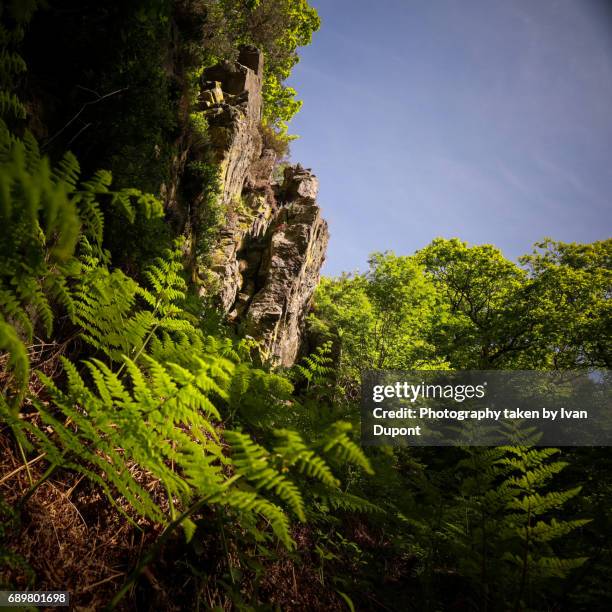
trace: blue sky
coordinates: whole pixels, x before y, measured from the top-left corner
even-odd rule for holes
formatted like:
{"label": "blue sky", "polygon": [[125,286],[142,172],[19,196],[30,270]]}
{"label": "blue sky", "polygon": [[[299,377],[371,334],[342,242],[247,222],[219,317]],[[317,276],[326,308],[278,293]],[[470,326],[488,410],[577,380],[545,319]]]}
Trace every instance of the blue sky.
{"label": "blue sky", "polygon": [[367,268],[368,253],[393,249],[398,254],[411,254],[438,236],[459,237],[471,243],[494,243],[511,259],[531,250],[532,243],[546,236],[565,241],[588,242],[612,236],[612,3],[602,0],[311,0],[322,18],[322,28],[303,51],[290,81],[305,104],[292,123],[292,131],[302,137],[292,145],[292,158],[313,169],[321,182],[319,202],[330,225],[331,239],[324,274]]}

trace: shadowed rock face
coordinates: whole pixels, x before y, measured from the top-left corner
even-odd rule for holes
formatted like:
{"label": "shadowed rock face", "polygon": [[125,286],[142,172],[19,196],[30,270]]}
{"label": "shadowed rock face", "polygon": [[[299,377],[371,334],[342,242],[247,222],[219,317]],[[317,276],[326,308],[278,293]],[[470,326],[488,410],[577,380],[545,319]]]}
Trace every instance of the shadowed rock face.
{"label": "shadowed rock face", "polygon": [[326,222],[322,218],[317,203],[318,181],[311,171],[298,165],[286,167],[282,181],[276,182],[273,177],[277,154],[272,150],[263,148],[259,127],[261,119],[263,59],[261,53],[253,47],[244,47],[237,62],[223,62],[205,71],[203,78],[202,105],[207,113],[214,156],[220,168],[222,183],[221,199],[227,212],[227,220],[213,255],[213,270],[220,281],[219,300],[230,321],[242,326],[247,334],[260,341],[266,358],[278,365],[291,366],[300,351],[304,324],[324,259],[329,236]]}
{"label": "shadowed rock face", "polygon": [[319,281],[319,273],[324,261],[329,236],[327,224],[321,217],[320,210],[315,200],[318,189],[318,181],[311,173],[298,167],[286,169],[284,187],[289,187],[288,197],[279,208],[264,238],[264,247],[259,265],[257,284],[261,286],[249,302],[246,314],[246,330],[248,334],[263,341],[272,361],[287,366],[292,365],[298,354],[301,344],[305,318],[310,306],[313,294]]}

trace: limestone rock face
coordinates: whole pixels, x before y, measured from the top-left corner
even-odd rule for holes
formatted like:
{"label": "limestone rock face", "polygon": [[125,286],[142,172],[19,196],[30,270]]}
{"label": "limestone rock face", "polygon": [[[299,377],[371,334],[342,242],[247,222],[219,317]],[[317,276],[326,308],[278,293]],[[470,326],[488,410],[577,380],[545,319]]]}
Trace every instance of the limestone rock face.
{"label": "limestone rock face", "polygon": [[212,257],[213,270],[217,276],[219,301],[229,320],[240,326],[246,333],[260,342],[264,356],[276,365],[291,366],[299,354],[305,320],[325,257],[329,231],[317,203],[318,181],[312,172],[298,165],[286,167],[282,178],[274,179],[277,157],[275,150],[264,148],[259,128],[261,119],[263,56],[255,47],[243,47],[237,62],[223,62],[206,70],[203,77],[200,100],[208,120],[213,155],[220,168],[222,203],[226,212],[226,220]]}

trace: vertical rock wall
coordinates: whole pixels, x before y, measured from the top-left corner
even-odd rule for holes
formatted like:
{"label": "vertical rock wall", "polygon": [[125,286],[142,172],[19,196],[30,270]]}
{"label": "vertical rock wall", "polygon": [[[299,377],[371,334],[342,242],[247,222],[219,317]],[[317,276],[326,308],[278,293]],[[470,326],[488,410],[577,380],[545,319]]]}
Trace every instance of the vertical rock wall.
{"label": "vertical rock wall", "polygon": [[207,114],[214,157],[220,168],[222,201],[227,217],[213,256],[213,269],[219,280],[219,300],[230,321],[241,326],[247,334],[260,341],[266,358],[278,365],[289,366],[295,361],[301,345],[304,323],[324,260],[328,239],[327,223],[323,220],[317,203],[318,181],[312,173],[298,165],[285,168],[282,180],[275,181],[273,177],[277,159],[275,151],[263,147],[259,129],[261,119],[263,60],[261,53],[252,47],[244,47],[237,62],[223,62],[205,71],[202,84],[201,103]]}

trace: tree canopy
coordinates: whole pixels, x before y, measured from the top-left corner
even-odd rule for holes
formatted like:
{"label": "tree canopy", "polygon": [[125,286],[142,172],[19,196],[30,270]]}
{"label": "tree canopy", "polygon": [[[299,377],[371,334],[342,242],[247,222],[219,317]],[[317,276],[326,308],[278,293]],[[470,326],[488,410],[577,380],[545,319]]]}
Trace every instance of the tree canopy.
{"label": "tree canopy", "polygon": [[336,279],[324,279],[317,293],[311,324],[313,331],[335,341],[346,374],[354,378],[365,368],[411,368],[448,367],[458,369],[541,369],[591,366],[608,367],[610,362],[610,305],[612,240],[583,245],[546,241],[538,245],[533,253],[522,257],[519,264],[508,260],[492,245],[471,246],[457,239],[438,239],[412,256],[397,256],[391,253],[373,255],[367,273],[346,275]]}

